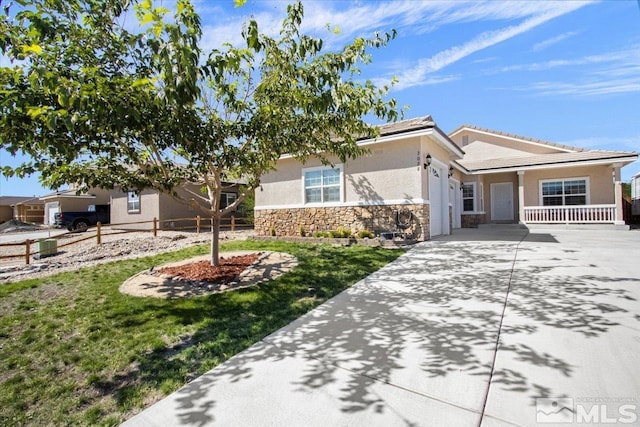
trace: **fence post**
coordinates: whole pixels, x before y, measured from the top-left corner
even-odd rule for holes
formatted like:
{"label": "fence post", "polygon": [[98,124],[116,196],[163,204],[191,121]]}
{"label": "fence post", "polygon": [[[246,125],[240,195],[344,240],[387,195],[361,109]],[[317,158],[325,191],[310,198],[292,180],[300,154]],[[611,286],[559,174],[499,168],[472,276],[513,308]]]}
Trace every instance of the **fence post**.
{"label": "fence post", "polygon": [[30,248],[31,240],[27,239],[25,242],[26,249],[25,250],[25,261],[28,266],[30,263]]}
{"label": "fence post", "polygon": [[155,216],[153,219],[153,236],[156,237],[157,237],[157,219]]}
{"label": "fence post", "polygon": [[197,233],[199,236],[200,232],[201,222],[201,218],[199,214],[196,218],[196,223]]}
{"label": "fence post", "polygon": [[99,220],[96,224],[97,240],[97,244],[100,245],[101,243],[101,225],[102,225],[100,221]]}
{"label": "fence post", "polygon": [[235,231],[235,216],[231,216],[231,230],[232,232]]}

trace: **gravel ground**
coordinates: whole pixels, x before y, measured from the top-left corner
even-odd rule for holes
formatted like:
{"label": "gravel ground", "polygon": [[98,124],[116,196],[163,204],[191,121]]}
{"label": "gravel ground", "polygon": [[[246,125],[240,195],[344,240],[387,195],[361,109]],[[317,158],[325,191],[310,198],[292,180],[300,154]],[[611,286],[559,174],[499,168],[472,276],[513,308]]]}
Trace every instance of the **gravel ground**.
{"label": "gravel ground", "polygon": [[[122,234],[102,236],[102,244],[97,245],[95,238],[61,248],[57,255],[37,260],[32,259],[29,265],[24,264],[24,259],[16,258],[0,261],[0,283],[5,283],[46,276],[61,272],[76,270],[80,268],[118,260],[137,258],[173,251],[195,245],[208,243],[210,239],[210,233],[203,233],[198,235],[194,232],[166,231],[160,231],[155,239],[150,232],[134,232]],[[244,239],[253,234],[253,230],[232,231],[221,231],[220,241]],[[24,246],[18,247],[0,247],[0,254],[5,255],[24,253]],[[90,235],[79,233],[58,240],[58,246]]]}

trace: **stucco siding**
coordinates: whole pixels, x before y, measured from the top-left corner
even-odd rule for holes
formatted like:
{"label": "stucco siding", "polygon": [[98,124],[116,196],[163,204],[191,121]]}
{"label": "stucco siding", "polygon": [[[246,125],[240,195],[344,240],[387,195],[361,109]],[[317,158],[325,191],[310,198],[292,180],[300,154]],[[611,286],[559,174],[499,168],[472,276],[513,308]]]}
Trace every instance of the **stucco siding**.
{"label": "stucco siding", "polygon": [[615,203],[612,176],[612,168],[609,166],[590,166],[586,167],[573,167],[542,170],[526,171],[524,176],[525,190],[525,206],[540,206],[540,181],[549,179],[564,178],[581,178],[588,177],[589,183],[589,204],[611,204]]}
{"label": "stucco siding", "polygon": [[[393,143],[373,144],[368,146],[370,153],[355,159],[350,159],[342,165],[343,171],[344,203],[348,204],[369,203],[377,204],[383,201],[413,200],[422,198],[421,175],[419,171],[419,156],[420,146],[418,137]],[[318,159],[310,159],[304,164],[294,159],[281,159],[277,165],[277,169],[264,175],[261,180],[261,187],[255,191],[256,208],[265,207],[291,206],[304,207],[302,170],[323,165]],[[340,164],[339,159],[331,159],[336,164]]]}
{"label": "stucco siding", "polygon": [[153,190],[143,190],[140,195],[140,208],[138,212],[128,212],[127,199],[127,193],[119,191],[114,193],[111,198],[111,223],[116,225],[117,228],[130,229],[152,229],[152,223],[138,224],[128,224],[133,222],[152,221],[154,217],[158,218],[159,212],[159,196],[157,192]]}
{"label": "stucco siding", "polygon": [[[482,160],[496,158],[519,157],[534,154],[540,154],[557,153],[562,151],[553,147],[516,140],[508,137],[497,135],[492,135],[475,132],[471,130],[467,130],[454,135],[451,139],[463,148],[465,155],[465,160]],[[464,136],[468,136],[468,144],[463,144]]]}
{"label": "stucco siding", "polygon": [[384,200],[412,200],[422,198],[418,161],[419,141],[416,137],[396,143],[378,144],[370,146],[370,154],[350,160],[345,165],[345,203],[351,203],[363,202],[368,203],[378,203]]}

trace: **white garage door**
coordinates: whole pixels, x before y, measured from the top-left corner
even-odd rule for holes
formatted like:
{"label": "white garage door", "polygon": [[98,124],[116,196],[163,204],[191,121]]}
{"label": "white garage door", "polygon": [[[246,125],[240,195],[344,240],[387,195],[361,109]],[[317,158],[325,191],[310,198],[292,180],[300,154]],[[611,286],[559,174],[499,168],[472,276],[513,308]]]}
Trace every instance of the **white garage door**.
{"label": "white garage door", "polygon": [[430,214],[430,233],[432,237],[440,235],[443,233],[442,226],[443,221],[442,214],[442,176],[441,169],[434,166],[430,167],[429,180],[429,192]]}
{"label": "white garage door", "polygon": [[47,204],[47,217],[48,221],[47,224],[52,226],[55,222],[55,214],[59,212],[59,206],[57,202],[53,203],[51,203]]}

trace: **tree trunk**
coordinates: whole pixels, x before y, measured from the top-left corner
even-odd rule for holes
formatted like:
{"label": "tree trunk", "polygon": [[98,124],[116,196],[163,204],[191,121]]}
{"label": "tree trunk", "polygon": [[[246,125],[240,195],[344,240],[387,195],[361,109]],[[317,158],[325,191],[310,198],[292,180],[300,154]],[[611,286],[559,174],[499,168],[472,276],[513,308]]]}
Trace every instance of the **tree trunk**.
{"label": "tree trunk", "polygon": [[219,266],[219,240],[220,222],[219,218],[213,217],[211,219],[211,266]]}

